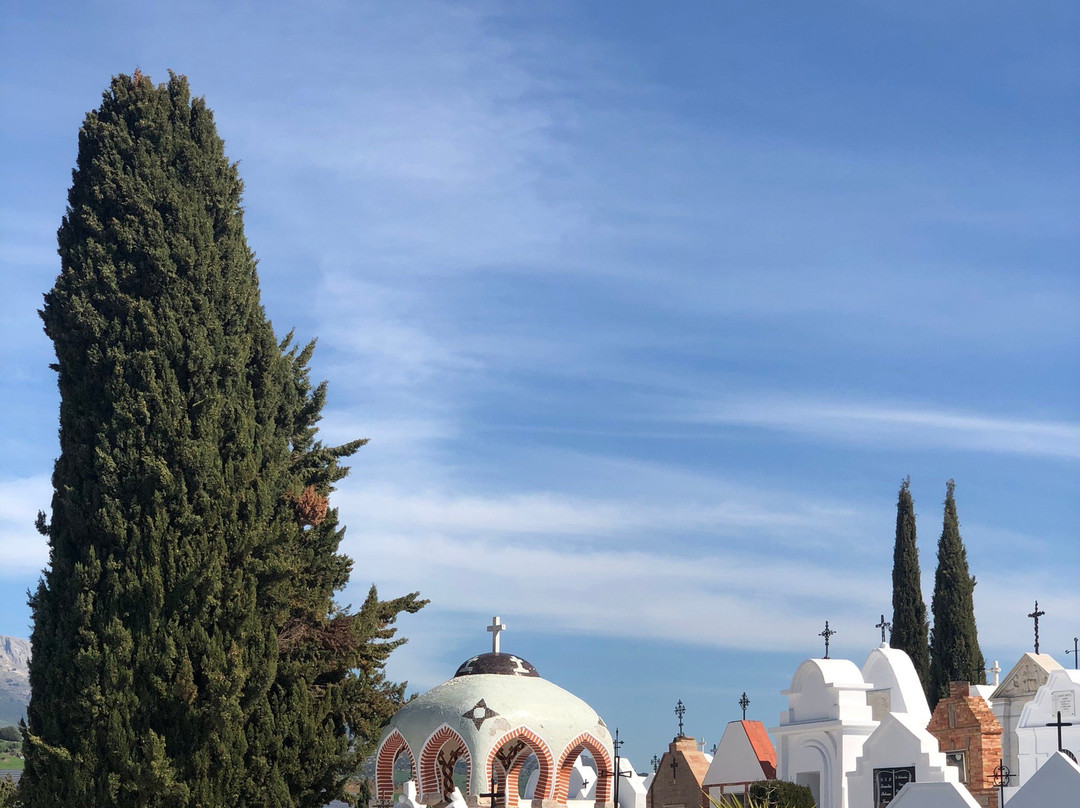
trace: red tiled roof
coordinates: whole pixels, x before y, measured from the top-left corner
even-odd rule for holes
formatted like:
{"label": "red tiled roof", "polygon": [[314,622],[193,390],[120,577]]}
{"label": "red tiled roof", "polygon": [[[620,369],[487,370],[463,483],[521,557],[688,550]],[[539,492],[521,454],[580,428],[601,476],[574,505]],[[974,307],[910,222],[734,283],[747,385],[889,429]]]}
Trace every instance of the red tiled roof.
{"label": "red tiled roof", "polygon": [[740,722],[746,735],[767,779],[776,779],[776,752],[762,722],[758,721],[748,721],[744,720]]}

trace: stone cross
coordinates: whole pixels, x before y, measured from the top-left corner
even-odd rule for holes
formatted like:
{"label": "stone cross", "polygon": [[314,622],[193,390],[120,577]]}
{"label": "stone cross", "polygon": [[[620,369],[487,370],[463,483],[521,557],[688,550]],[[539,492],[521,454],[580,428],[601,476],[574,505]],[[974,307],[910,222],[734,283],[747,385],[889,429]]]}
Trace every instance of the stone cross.
{"label": "stone cross", "polygon": [[828,620],[825,623],[825,630],[818,635],[824,637],[825,641],[825,659],[830,659],[829,654],[830,640],[831,636],[835,635],[836,631],[830,629]]}
{"label": "stone cross", "polygon": [[738,703],[742,709],[742,718],[745,722],[746,718],[746,710],[750,703],[746,692],[744,691]]}
{"label": "stone cross", "polygon": [[674,711],[678,718],[679,724],[679,732],[678,737],[684,737],[683,718],[687,709],[679,699],[677,705]]}
{"label": "stone cross", "polygon": [[1061,718],[1061,711],[1057,711],[1057,718],[1056,722],[1047,723],[1046,726],[1051,727],[1057,727],[1057,735],[1058,751],[1063,751],[1062,732],[1062,728],[1066,726],[1072,726],[1072,722],[1063,722]]}
{"label": "stone cross", "polygon": [[492,653],[499,653],[499,634],[506,629],[506,625],[500,622],[500,618],[496,615],[493,619],[492,625],[488,626],[486,630],[492,633]]}
{"label": "stone cross", "polygon": [[882,614],[880,618],[880,622],[874,626],[881,630],[881,640],[882,644],[886,644],[886,630],[891,628],[891,623],[884,620],[884,615]]}
{"label": "stone cross", "polygon": [[1036,599],[1035,604],[1035,611],[1026,616],[1034,619],[1034,626],[1035,642],[1034,646],[1036,655],[1039,653],[1039,617],[1046,615],[1045,611],[1039,611],[1038,602]]}
{"label": "stone cross", "polygon": [[1001,669],[997,660],[995,660],[993,666],[987,669],[991,674],[992,672],[994,679],[993,684],[996,688],[999,684],[999,675],[1002,669]]}

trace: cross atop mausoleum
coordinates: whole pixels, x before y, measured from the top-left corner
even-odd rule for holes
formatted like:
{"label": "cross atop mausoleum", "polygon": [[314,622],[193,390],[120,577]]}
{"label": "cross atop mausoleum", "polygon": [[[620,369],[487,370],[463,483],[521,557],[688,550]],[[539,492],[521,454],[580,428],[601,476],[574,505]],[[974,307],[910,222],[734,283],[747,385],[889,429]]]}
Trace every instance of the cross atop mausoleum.
{"label": "cross atop mausoleum", "polygon": [[683,717],[684,717],[686,709],[680,698],[674,711],[678,718],[679,726],[678,738],[684,737]]}
{"label": "cross atop mausoleum", "polygon": [[746,718],[746,710],[750,703],[746,692],[744,691],[738,703],[742,709],[742,718],[745,722]]}
{"label": "cross atop mausoleum", "polygon": [[818,635],[825,638],[825,653],[824,658],[829,659],[830,638],[838,632],[830,629],[828,620],[825,623],[825,629]]}
{"label": "cross atop mausoleum", "polygon": [[881,613],[880,622],[874,626],[881,630],[881,640],[882,644],[886,644],[886,630],[891,628],[891,623],[885,621],[883,613],[882,615]]}
{"label": "cross atop mausoleum", "polygon": [[500,616],[494,616],[492,624],[485,629],[492,634],[492,653],[499,653],[499,634],[506,629],[506,625],[500,622]]}
{"label": "cross atop mausoleum", "polygon": [[1034,626],[1035,642],[1034,647],[1036,655],[1039,653],[1039,617],[1046,615],[1045,611],[1039,611],[1038,602],[1036,599],[1035,604],[1035,611],[1026,616],[1034,619]]}

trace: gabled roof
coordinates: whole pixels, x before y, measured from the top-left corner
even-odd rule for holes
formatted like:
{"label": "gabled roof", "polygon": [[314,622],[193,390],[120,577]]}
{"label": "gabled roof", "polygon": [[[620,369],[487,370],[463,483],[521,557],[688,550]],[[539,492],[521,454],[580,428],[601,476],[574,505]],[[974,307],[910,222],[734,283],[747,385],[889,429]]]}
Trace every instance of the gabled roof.
{"label": "gabled roof", "polygon": [[1064,806],[1075,805],[1076,796],[1080,793],[1080,766],[1062,753],[1058,751],[1046,761],[1028,780],[1007,803],[1008,808],[1064,808]]}
{"label": "gabled roof", "polygon": [[725,729],[704,784],[709,786],[748,782],[763,779],[774,779],[776,775],[776,753],[765,728],[760,721],[731,721]]}
{"label": "gabled roof", "polygon": [[1050,654],[1043,654],[1025,653],[1016,663],[990,697],[991,701],[999,699],[1032,696],[1046,681],[1051,671],[1063,668]]}

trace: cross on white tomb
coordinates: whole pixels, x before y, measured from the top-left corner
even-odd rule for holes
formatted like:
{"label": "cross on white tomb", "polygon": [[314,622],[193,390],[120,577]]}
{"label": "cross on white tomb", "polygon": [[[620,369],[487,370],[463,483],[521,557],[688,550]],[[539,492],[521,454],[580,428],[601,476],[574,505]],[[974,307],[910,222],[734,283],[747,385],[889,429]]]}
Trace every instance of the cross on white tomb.
{"label": "cross on white tomb", "polygon": [[499,616],[494,616],[493,619],[492,625],[488,626],[486,630],[492,633],[492,653],[499,653],[499,634],[506,629],[506,625],[500,622]]}
{"label": "cross on white tomb", "polygon": [[992,672],[994,679],[993,684],[996,688],[999,684],[999,675],[1002,670],[999,665],[997,660],[995,660],[993,666],[987,669],[991,674]]}

